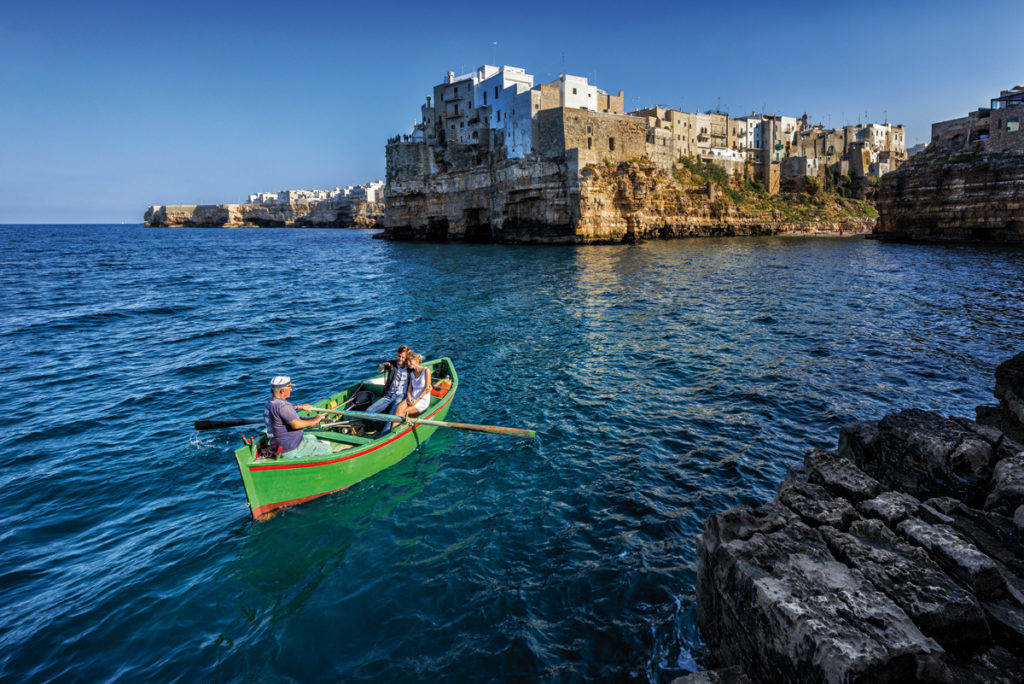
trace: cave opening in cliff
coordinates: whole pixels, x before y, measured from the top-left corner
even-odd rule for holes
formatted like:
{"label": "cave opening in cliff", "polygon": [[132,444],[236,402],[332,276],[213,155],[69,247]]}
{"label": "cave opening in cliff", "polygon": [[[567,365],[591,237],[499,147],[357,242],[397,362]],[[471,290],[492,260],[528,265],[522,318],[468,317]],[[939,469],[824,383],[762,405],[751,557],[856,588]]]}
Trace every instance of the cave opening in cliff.
{"label": "cave opening in cliff", "polygon": [[464,235],[467,242],[482,243],[489,243],[494,242],[494,238],[491,227],[487,210],[482,208],[473,208],[463,210],[463,224],[465,231]]}

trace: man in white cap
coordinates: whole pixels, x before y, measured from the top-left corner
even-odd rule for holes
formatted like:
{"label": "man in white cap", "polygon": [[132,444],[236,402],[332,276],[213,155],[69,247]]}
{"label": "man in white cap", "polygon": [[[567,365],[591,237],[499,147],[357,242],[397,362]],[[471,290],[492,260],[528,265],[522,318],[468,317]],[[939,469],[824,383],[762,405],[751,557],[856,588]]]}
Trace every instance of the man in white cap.
{"label": "man in white cap", "polygon": [[[287,401],[293,389],[292,380],[287,376],[275,376],[271,381],[272,398],[264,405],[264,420],[271,448],[276,452],[280,449],[282,456],[289,457],[299,457],[311,455],[327,455],[332,453],[331,445],[312,436],[304,436],[303,429],[318,424],[326,417],[321,413],[312,418],[304,419],[298,417],[295,407]],[[297,407],[306,411],[312,410],[312,405],[304,404]]]}

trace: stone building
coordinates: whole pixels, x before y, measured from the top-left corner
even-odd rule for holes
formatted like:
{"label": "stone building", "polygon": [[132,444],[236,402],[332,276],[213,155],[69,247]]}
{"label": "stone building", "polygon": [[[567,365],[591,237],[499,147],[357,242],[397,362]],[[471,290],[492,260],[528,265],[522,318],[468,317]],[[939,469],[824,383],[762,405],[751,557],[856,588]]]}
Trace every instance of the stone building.
{"label": "stone building", "polygon": [[990,107],[979,109],[962,118],[932,124],[932,144],[938,148],[954,152],[967,151],[979,151],[992,154],[1024,154],[1024,91],[1024,86],[1016,86],[1008,90],[1003,90],[998,97],[990,99]]}
{"label": "stone building", "polygon": [[472,72],[458,76],[448,71],[445,81],[433,88],[433,93],[421,107],[422,123],[417,123],[411,135],[401,136],[392,142],[424,143],[429,147],[443,149],[460,145],[475,146],[489,158],[523,158],[534,153],[535,117],[539,112],[550,109],[565,108],[622,115],[624,97],[622,92],[612,95],[590,84],[587,78],[564,74],[551,83],[534,86],[534,78],[520,67],[483,65]]}
{"label": "stone building", "polygon": [[903,126],[884,123],[859,124],[838,129],[827,129],[820,125],[809,125],[805,114],[788,156],[803,158],[814,162],[803,165],[786,165],[783,170],[783,181],[791,177],[790,170],[803,169],[804,175],[817,177],[822,181],[827,168],[838,175],[849,175],[855,177],[880,176],[899,167],[907,158],[905,143],[905,130]]}

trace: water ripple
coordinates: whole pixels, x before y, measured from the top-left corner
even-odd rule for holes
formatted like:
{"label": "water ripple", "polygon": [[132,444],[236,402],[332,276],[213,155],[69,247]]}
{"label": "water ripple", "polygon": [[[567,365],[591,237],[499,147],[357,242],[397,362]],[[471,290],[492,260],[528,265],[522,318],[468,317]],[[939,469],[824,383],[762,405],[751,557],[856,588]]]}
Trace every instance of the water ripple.
{"label": "water ripple", "polygon": [[[1013,248],[887,245],[861,240],[807,239],[698,240],[579,249],[382,243],[362,231],[219,230],[2,226],[0,332],[6,352],[0,364],[9,388],[0,406],[15,421],[5,430],[0,492],[8,522],[0,531],[0,676],[12,679],[291,680],[669,680],[702,664],[705,654],[694,620],[695,540],[708,513],[764,500],[809,447],[834,447],[839,425],[913,405],[960,416],[989,401],[993,367],[1024,347],[1019,315],[1024,295],[1024,252]],[[250,523],[232,452],[242,431],[194,433],[191,421],[205,416],[258,415],[268,377],[285,373],[296,379],[296,401],[315,399],[368,371],[402,341],[429,356],[452,356],[463,379],[452,420],[535,427],[539,438],[529,443],[471,432],[442,432],[403,462],[347,491],[290,510],[263,524]]]}

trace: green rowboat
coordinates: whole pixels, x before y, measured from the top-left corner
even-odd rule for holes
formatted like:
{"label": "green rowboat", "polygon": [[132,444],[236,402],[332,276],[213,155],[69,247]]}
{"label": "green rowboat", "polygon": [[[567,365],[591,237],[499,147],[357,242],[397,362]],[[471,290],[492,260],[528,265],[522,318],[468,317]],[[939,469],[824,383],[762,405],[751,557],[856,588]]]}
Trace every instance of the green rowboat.
{"label": "green rowboat", "polygon": [[[438,427],[424,424],[411,425],[396,423],[391,431],[381,438],[378,431],[365,433],[361,436],[344,432],[351,426],[341,425],[328,429],[307,428],[305,432],[333,445],[333,451],[330,455],[295,458],[258,458],[259,445],[266,443],[266,434],[234,452],[253,517],[258,520],[265,519],[280,509],[342,490],[399,462],[429,438]],[[443,396],[432,396],[428,408],[418,418],[444,420],[458,387],[458,378],[451,360],[447,357],[426,362],[434,380],[448,378],[452,384]],[[360,390],[370,390],[377,398],[382,394],[386,375],[380,374],[352,385],[312,406],[319,408],[341,408]]]}

